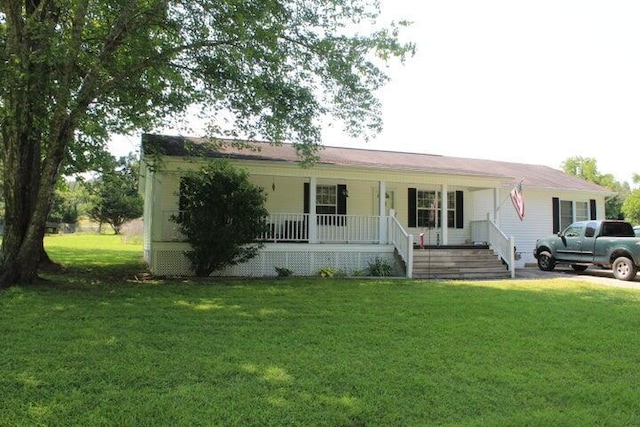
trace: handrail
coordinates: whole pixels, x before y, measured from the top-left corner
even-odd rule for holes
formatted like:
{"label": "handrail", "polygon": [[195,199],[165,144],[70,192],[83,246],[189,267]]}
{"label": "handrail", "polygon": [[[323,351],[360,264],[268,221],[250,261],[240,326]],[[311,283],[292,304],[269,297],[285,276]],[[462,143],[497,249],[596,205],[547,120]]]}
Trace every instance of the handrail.
{"label": "handrail", "polygon": [[398,252],[399,255],[405,263],[406,267],[406,278],[412,278],[413,266],[413,235],[406,232],[395,216],[393,211],[391,212],[388,218],[389,223],[388,227],[389,235],[389,242],[393,244]]}
{"label": "handrail", "polygon": [[494,222],[489,219],[487,219],[488,242],[491,247],[506,263],[511,274],[511,278],[515,278],[515,245],[513,236],[507,237],[497,226]]}

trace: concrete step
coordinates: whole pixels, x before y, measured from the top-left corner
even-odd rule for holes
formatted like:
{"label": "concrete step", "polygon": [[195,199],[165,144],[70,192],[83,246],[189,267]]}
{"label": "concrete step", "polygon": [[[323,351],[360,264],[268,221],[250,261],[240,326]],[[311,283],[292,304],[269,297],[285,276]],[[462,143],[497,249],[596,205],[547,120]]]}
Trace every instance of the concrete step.
{"label": "concrete step", "polygon": [[510,274],[506,266],[493,251],[485,247],[471,247],[449,248],[438,247],[426,249],[414,249],[414,259],[413,278],[443,279],[494,279],[509,278]]}

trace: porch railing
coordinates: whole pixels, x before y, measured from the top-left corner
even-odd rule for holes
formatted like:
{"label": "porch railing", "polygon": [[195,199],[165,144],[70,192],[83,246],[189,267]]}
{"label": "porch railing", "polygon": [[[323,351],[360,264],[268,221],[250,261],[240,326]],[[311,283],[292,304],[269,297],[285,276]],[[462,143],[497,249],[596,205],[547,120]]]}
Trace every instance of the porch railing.
{"label": "porch railing", "polygon": [[395,216],[394,212],[392,212],[388,218],[388,227],[389,243],[394,245],[399,255],[405,263],[406,269],[406,274],[407,278],[412,278],[413,266],[413,235],[406,232]]}
{"label": "porch railing", "polygon": [[262,241],[283,242],[300,242],[309,240],[308,214],[284,213],[269,214],[265,219],[267,226],[267,231],[257,238]]}
{"label": "porch railing", "polygon": [[507,237],[497,226],[493,221],[487,218],[487,220],[471,221],[471,232],[473,242],[486,242],[507,264],[512,278],[515,278],[515,243],[513,237]]}
{"label": "porch railing", "polygon": [[[317,214],[315,220],[316,224],[315,228],[316,232],[315,240],[319,243],[380,243],[381,234],[380,227],[380,216],[341,215]],[[266,242],[309,242],[311,237],[309,227],[311,215],[298,213],[271,213],[265,219],[268,229],[256,239]],[[163,224],[160,238],[164,241],[183,241],[184,237],[180,232],[176,223],[171,221],[171,217],[180,213],[177,211],[164,211],[163,216]]]}
{"label": "porch railing", "polygon": [[[340,215],[326,214],[316,214],[316,238],[319,243],[378,243],[380,238],[379,221],[379,216]],[[307,214],[271,213],[265,220],[267,224],[267,231],[260,236],[260,240],[278,242],[297,242],[310,240],[310,226],[311,216]]]}

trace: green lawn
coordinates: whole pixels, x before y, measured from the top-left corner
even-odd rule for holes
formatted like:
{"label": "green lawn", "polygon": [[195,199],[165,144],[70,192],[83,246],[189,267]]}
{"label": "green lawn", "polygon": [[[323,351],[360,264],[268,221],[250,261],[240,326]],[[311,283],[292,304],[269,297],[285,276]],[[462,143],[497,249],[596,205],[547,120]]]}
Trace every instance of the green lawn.
{"label": "green lawn", "polygon": [[12,288],[0,295],[0,426],[36,425],[119,426],[514,426],[640,426],[640,292],[559,279],[547,281],[447,282],[357,279],[190,280],[138,281],[140,245],[125,245],[115,236],[47,237],[46,246],[51,256],[68,267],[37,286]]}

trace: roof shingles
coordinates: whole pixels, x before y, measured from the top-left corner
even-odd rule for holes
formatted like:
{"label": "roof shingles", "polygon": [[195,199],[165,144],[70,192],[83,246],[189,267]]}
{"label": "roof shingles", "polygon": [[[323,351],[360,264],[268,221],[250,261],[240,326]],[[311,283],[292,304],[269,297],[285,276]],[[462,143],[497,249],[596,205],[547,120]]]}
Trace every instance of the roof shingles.
{"label": "roof shingles", "polygon": [[[517,182],[523,179],[526,186],[536,188],[551,188],[567,190],[577,190],[601,193],[611,193],[611,191],[595,184],[570,175],[548,166],[426,154],[324,146],[319,153],[319,163],[346,167],[351,166],[369,168],[379,168],[402,171],[420,171],[432,173],[476,176],[499,177]],[[276,145],[264,142],[250,142],[257,150],[237,148],[232,140],[217,140],[218,144],[208,144],[209,139],[175,136],[145,134],[142,138],[142,148],[144,156],[152,153],[170,156],[189,156],[222,157],[275,161],[298,162],[299,158],[292,144]]]}

